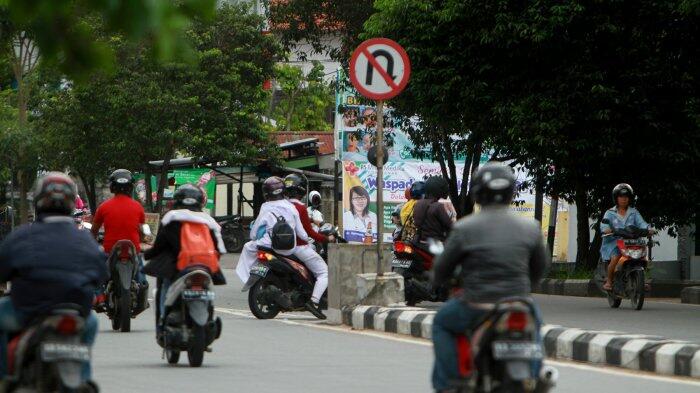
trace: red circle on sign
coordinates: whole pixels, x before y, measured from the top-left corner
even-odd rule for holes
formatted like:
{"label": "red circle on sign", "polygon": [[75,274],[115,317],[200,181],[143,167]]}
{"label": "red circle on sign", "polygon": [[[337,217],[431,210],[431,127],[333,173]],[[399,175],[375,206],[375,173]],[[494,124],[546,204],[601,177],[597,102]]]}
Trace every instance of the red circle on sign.
{"label": "red circle on sign", "polygon": [[[362,95],[368,98],[376,100],[384,100],[392,98],[398,95],[405,88],[408,83],[411,71],[409,59],[405,50],[396,42],[390,39],[384,38],[374,38],[365,41],[359,45],[353,53],[350,62],[350,78],[353,85]],[[361,54],[368,55],[368,47],[378,44],[386,45],[397,51],[403,61],[404,67],[403,77],[397,85],[391,86],[391,90],[386,93],[375,93],[369,90],[362,85],[355,74],[355,69]]]}

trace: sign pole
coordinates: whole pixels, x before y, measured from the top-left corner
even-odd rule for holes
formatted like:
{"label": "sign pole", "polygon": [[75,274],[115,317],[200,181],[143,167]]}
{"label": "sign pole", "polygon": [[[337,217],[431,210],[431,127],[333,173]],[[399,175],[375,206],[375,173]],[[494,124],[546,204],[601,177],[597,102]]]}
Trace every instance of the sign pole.
{"label": "sign pole", "polygon": [[383,276],[383,254],[382,250],[384,223],[383,200],[383,167],[384,163],[383,134],[383,114],[384,100],[377,100],[377,128],[376,132],[377,160],[377,191],[376,195],[377,201],[377,238],[377,252],[378,256],[377,269],[377,276],[379,277]]}

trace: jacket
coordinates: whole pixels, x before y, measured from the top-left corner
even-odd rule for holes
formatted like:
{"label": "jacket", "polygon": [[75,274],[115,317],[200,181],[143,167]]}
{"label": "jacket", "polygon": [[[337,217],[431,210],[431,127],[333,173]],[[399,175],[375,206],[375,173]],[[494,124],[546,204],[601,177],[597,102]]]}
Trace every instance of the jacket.
{"label": "jacket", "polygon": [[[648,229],[649,225],[643,218],[637,209],[629,207],[624,218],[617,213],[617,208],[613,207],[606,211],[603,218],[609,220],[611,224],[601,223],[600,228],[601,233],[604,234],[606,230],[612,230],[613,228],[622,229],[628,226],[632,225],[642,229]],[[609,261],[617,249],[616,237],[612,236],[602,237],[601,250],[600,248],[601,258],[605,261]]]}
{"label": "jacket", "polygon": [[445,242],[448,233],[452,227],[453,223],[451,218],[444,204],[435,199],[422,199],[417,202],[414,208],[413,215],[414,222],[417,230],[415,242],[424,242],[431,238]]}
{"label": "jacket", "polygon": [[61,216],[39,217],[35,223],[22,226],[11,233],[0,246],[0,282],[12,281],[11,299],[15,308],[25,316],[27,320],[46,311],[55,305],[63,303],[73,303],[82,306],[83,315],[87,315],[91,310],[94,291],[108,279],[107,258],[89,232],[77,229],[73,217]]}
{"label": "jacket", "polygon": [[546,252],[539,224],[535,219],[528,219],[518,216],[507,207],[487,207],[482,208],[480,213],[471,215],[458,221],[445,242],[443,253],[437,257],[434,267],[434,285],[442,285],[448,281],[457,267],[461,265],[464,290],[464,300],[468,302],[493,303],[504,297],[529,295],[533,284],[539,282],[550,262],[550,255]]}
{"label": "jacket", "polygon": [[[300,219],[302,226],[309,237],[315,241],[320,243],[324,243],[328,241],[327,237],[319,233],[312,227],[312,223],[308,214],[307,208],[304,204],[299,201],[294,199],[290,199],[290,200],[299,213]],[[297,245],[300,246],[306,245],[309,243],[306,241],[301,239],[297,239]]]}

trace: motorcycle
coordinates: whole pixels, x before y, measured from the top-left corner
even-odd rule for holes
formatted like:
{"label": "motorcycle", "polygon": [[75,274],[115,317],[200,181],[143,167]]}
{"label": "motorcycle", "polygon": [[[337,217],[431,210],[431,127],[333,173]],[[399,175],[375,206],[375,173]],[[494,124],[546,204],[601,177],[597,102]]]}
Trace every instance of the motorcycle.
{"label": "motorcycle", "polygon": [[104,309],[96,308],[95,312],[105,312],[110,319],[113,330],[121,330],[121,332],[129,332],[131,327],[131,320],[147,308],[147,298],[148,286],[142,288],[136,279],[139,266],[138,257],[134,244],[128,240],[120,240],[114,246],[108,259],[108,265],[110,277],[106,285],[105,292],[107,300]]}
{"label": "motorcycle", "polygon": [[[621,256],[614,272],[612,290],[607,292],[603,288],[607,275],[607,264],[601,259],[596,270],[595,281],[599,289],[605,293],[611,308],[619,308],[623,299],[630,299],[632,306],[637,310],[642,310],[647,289],[646,282],[646,274],[653,244],[650,231],[633,226],[629,226],[623,229],[614,228],[612,233],[603,235],[617,238],[616,242]],[[609,220],[604,218],[603,223],[610,224]]]}
{"label": "motorcycle", "polygon": [[422,301],[441,302],[447,300],[450,292],[445,288],[433,288],[429,273],[432,269],[434,256],[431,252],[396,239],[393,244],[393,250],[394,256],[391,263],[392,271],[404,277],[405,295],[406,306],[414,306]]}
{"label": "motorcycle", "polygon": [[214,340],[219,338],[222,330],[221,318],[214,318],[214,309],[213,302],[215,295],[211,288],[213,284],[209,269],[199,265],[194,265],[181,272],[180,278],[171,284],[166,294],[166,299],[164,305],[166,311],[161,322],[163,334],[159,338],[158,342],[164,350],[164,354],[169,364],[178,364],[181,351],[186,351],[188,355],[188,362],[191,367],[198,367],[202,365],[204,352],[211,352],[209,346]]}
{"label": "motorcycle", "polygon": [[[258,247],[257,262],[251,267],[250,277],[242,289],[243,292],[249,291],[248,298],[249,307],[254,316],[259,319],[273,319],[281,312],[306,311],[305,303],[310,300],[315,282],[315,278],[302,261],[293,255],[286,256],[276,253],[272,248]],[[338,235],[337,228],[327,228],[319,233],[334,236],[339,244],[347,241]],[[322,309],[327,309],[327,293],[324,294],[319,303]]]}
{"label": "motorcycle", "polygon": [[[332,235],[336,238],[338,243],[348,243],[345,239],[339,236],[339,228],[328,223],[323,223],[318,230],[318,234],[319,233],[325,236],[329,236]],[[314,244],[316,251],[324,260],[324,261],[328,262],[328,243],[324,243],[314,242]]]}
{"label": "motorcycle", "polygon": [[91,381],[86,380],[82,373],[83,365],[91,361],[91,351],[89,346],[82,343],[81,338],[86,321],[80,314],[80,306],[72,304],[62,304],[54,307],[44,315],[34,320],[27,329],[12,338],[8,347],[9,373],[7,391],[52,392],[98,392],[97,386]]}
{"label": "motorcycle", "polygon": [[221,227],[221,233],[227,252],[232,253],[240,253],[245,243],[245,232],[241,220],[241,216],[237,215],[231,215],[229,216],[224,216],[214,217]]}
{"label": "motorcycle", "polygon": [[78,229],[82,229],[90,231],[92,228],[92,224],[85,220],[86,213],[82,210],[75,210],[72,215]]}

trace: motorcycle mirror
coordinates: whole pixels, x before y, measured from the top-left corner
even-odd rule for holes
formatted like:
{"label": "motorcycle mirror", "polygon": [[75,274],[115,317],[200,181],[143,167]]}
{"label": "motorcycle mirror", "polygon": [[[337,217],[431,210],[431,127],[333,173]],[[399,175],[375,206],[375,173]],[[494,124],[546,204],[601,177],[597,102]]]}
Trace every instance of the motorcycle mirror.
{"label": "motorcycle mirror", "polygon": [[152,236],[152,233],[149,225],[147,224],[143,224],[142,227],[142,231],[145,236]]}
{"label": "motorcycle mirror", "polygon": [[434,240],[435,239],[428,239],[429,249],[430,253],[436,256],[441,254],[444,250],[444,246],[442,242]]}

